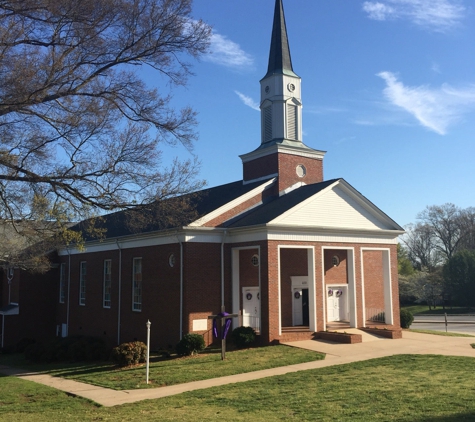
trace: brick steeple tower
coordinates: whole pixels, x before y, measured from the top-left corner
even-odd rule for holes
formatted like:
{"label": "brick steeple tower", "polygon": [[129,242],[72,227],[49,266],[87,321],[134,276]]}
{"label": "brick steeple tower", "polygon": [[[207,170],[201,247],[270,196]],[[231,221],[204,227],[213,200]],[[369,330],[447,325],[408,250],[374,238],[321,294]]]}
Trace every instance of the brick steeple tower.
{"label": "brick steeple tower", "polygon": [[323,157],[325,153],[308,147],[302,141],[302,121],[301,78],[294,73],[291,58],[282,0],[276,0],[269,58],[268,70],[261,82],[261,144],[256,150],[240,156],[243,162],[243,177],[244,183],[278,177],[278,193],[297,184],[309,184],[323,181]]}

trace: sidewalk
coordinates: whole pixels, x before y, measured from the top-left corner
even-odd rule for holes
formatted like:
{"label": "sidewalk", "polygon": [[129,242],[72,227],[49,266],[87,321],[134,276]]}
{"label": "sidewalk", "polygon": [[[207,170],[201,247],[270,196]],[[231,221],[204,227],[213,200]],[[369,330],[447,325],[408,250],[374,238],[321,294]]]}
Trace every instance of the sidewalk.
{"label": "sidewalk", "polygon": [[475,342],[475,338],[465,337],[449,337],[403,331],[403,339],[395,340],[383,339],[376,337],[368,338],[362,343],[350,345],[333,343],[319,340],[310,340],[286,343],[287,345],[326,353],[326,359],[322,360],[229,376],[159,388],[135,390],[126,390],[118,391],[51,376],[26,372],[22,370],[0,366],[0,373],[43,384],[64,391],[69,394],[86,398],[107,407],[149,399],[156,399],[195,390],[254,380],[293,372],[349,363],[387,356],[403,354],[435,354],[453,356],[464,356],[475,357],[475,350],[469,345]]}

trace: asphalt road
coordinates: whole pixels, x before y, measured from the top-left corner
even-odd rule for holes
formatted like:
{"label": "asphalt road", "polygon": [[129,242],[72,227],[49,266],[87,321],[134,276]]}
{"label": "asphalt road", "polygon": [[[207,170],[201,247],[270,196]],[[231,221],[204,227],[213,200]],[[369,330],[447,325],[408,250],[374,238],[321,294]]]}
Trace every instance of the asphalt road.
{"label": "asphalt road", "polygon": [[[447,332],[457,332],[475,335],[475,315],[448,315],[447,318],[448,323],[447,326]],[[436,315],[432,316],[428,315],[422,316],[415,316],[414,321],[410,328],[415,329],[440,331],[446,331],[446,328],[444,315]]]}

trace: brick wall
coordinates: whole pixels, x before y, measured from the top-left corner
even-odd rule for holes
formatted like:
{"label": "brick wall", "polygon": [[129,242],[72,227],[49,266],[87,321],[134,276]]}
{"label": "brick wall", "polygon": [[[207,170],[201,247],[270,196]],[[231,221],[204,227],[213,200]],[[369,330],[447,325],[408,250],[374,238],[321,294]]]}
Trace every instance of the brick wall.
{"label": "brick wall", "polygon": [[[281,191],[299,182],[303,182],[306,184],[311,184],[323,181],[323,160],[282,153],[275,153],[244,163],[243,164],[243,180],[246,181],[257,179],[274,174],[278,174],[279,178],[275,189],[271,194],[276,195]],[[300,178],[296,173],[296,167],[299,165],[304,165],[306,169],[306,175]]]}
{"label": "brick wall", "polygon": [[[221,311],[221,244],[213,244],[188,243],[184,245],[185,260],[184,281],[184,333],[192,332],[193,326],[193,320],[206,319],[211,315],[215,315]],[[203,335],[207,344],[213,342],[212,333],[212,322],[210,319],[207,324],[208,329],[204,331],[195,332]]]}
{"label": "brick wall", "polygon": [[[146,341],[146,321],[151,320],[151,348],[156,349],[175,345],[179,339],[179,300],[180,278],[180,256],[178,243],[169,245],[122,250],[121,308],[120,315],[120,343],[135,340]],[[70,303],[69,335],[91,335],[105,338],[110,344],[117,344],[119,311],[119,250],[71,255],[71,290],[69,295]],[[132,310],[132,267],[134,258],[142,258],[142,311],[138,312]],[[112,277],[111,308],[103,308],[103,265],[105,259],[112,259]],[[79,305],[79,268],[82,261],[87,262],[86,297],[85,306]],[[65,323],[65,308],[68,304],[59,304],[57,315],[57,324]],[[168,258],[172,252],[177,260],[173,268],[168,265]],[[68,263],[68,257],[62,257],[62,261]]]}
{"label": "brick wall", "polygon": [[[324,266],[325,284],[348,284],[347,267],[347,250],[341,250],[337,249],[333,250],[327,249],[326,248],[324,258]],[[338,257],[340,262],[338,266],[334,266],[332,260],[334,256]]]}
{"label": "brick wall", "polygon": [[[55,288],[56,284],[57,270],[54,269],[45,274],[34,274],[26,272],[15,271],[15,275],[12,281],[12,293],[11,301],[19,304],[19,315],[11,315],[5,316],[4,347],[14,346],[21,340],[26,338],[39,340],[51,338],[56,335],[56,327],[54,317],[55,298],[57,299]],[[8,302],[8,286],[5,295],[4,301]],[[5,277],[4,284],[8,285]]]}

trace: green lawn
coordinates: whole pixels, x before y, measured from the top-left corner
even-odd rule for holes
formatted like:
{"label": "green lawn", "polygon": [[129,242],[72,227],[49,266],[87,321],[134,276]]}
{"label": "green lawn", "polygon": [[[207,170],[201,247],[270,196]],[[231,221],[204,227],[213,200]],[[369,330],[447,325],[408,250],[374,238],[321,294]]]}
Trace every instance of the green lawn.
{"label": "green lawn", "polygon": [[458,307],[448,308],[444,309],[440,306],[434,309],[433,307],[430,311],[428,305],[412,305],[410,306],[403,306],[400,308],[408,310],[415,315],[442,315],[446,312],[448,315],[455,314],[475,314],[475,309],[471,308],[466,308]]}
{"label": "green lawn", "polygon": [[95,421],[242,421],[264,422],[286,420],[307,421],[382,421],[441,422],[475,420],[475,386],[472,375],[475,371],[475,359],[466,357],[424,356],[402,355],[300,372],[243,383],[182,394],[177,396],[109,408],[98,407],[83,399],[71,397],[53,389],[13,378],[0,377],[0,421]]}
{"label": "green lawn", "polygon": [[324,359],[324,355],[311,351],[281,345],[277,346],[264,347],[226,352],[226,360],[221,360],[220,349],[207,349],[205,353],[190,357],[170,359],[152,356],[150,366],[150,385],[145,384],[145,365],[140,365],[136,367],[118,368],[111,364],[71,364],[33,365],[29,364],[18,355],[0,357],[0,364],[15,366],[96,385],[120,390],[122,389],[151,388],[207,379],[230,375]]}
{"label": "green lawn", "polygon": [[458,337],[475,337],[475,335],[466,334],[453,332],[436,331],[432,330],[412,329],[408,331],[419,333],[437,335],[441,336]]}

